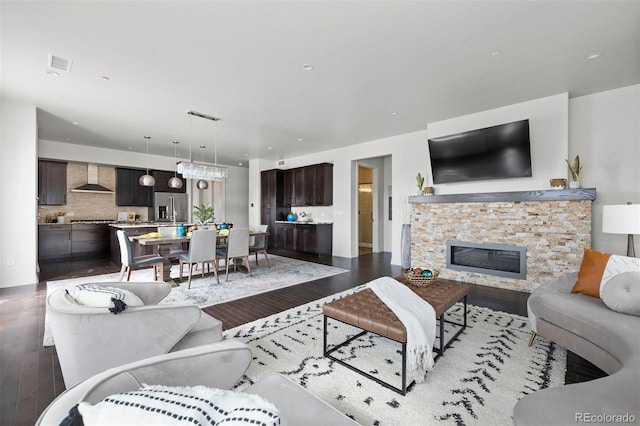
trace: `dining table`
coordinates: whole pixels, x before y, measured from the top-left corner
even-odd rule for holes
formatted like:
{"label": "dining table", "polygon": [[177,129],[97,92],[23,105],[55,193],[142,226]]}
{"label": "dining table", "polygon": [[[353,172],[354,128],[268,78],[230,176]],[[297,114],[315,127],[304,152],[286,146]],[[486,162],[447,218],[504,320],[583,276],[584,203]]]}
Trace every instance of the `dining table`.
{"label": "dining table", "polygon": [[[183,236],[177,236],[173,234],[150,237],[146,235],[130,236],[129,239],[143,246],[153,246],[157,247],[157,253],[163,257],[163,280],[173,286],[177,286],[178,282],[170,277],[171,261],[170,263],[171,247],[174,244],[189,243],[191,234],[190,232]],[[229,233],[224,233],[218,232],[217,236],[218,240],[218,244],[223,245]],[[249,236],[252,237],[260,236],[269,234],[268,232],[250,231]]]}

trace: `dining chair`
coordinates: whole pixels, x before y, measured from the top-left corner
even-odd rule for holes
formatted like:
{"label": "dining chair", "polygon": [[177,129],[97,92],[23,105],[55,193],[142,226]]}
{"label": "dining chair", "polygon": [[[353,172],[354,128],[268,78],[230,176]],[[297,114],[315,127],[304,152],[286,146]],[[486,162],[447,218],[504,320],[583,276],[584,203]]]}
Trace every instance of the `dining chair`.
{"label": "dining chair", "polygon": [[268,266],[270,269],[270,264],[269,259],[267,253],[267,235],[268,225],[257,225],[253,227],[254,232],[262,233],[266,233],[263,235],[252,236],[253,241],[250,241],[249,252],[251,254],[255,254],[256,266],[258,266],[258,254],[263,253]]}
{"label": "dining chair", "polygon": [[179,275],[180,281],[182,281],[183,271],[183,264],[186,263],[189,265],[188,290],[190,287],[194,264],[202,263],[202,276],[204,279],[205,269],[204,264],[211,265],[213,262],[214,270],[214,274],[219,285],[217,254],[216,247],[217,233],[215,229],[197,229],[192,232],[189,244],[189,249],[187,253],[180,254],[178,257],[179,263]]}
{"label": "dining chair", "polygon": [[229,266],[230,260],[234,259],[234,270],[237,271],[238,264],[237,259],[244,259],[245,261],[249,276],[252,276],[249,261],[249,228],[230,228],[227,239],[227,243],[225,247],[222,247],[217,250],[217,259],[225,259],[226,277],[226,281],[228,281]]}
{"label": "dining chair", "polygon": [[132,268],[140,268],[153,266],[154,270],[154,280],[161,281],[163,276],[164,268],[164,260],[162,256],[158,255],[148,255],[137,257],[133,257],[133,251],[127,232],[123,230],[117,230],[117,235],[119,243],[122,264],[119,279],[122,282],[125,272],[127,273],[127,281],[130,281],[131,272]]}

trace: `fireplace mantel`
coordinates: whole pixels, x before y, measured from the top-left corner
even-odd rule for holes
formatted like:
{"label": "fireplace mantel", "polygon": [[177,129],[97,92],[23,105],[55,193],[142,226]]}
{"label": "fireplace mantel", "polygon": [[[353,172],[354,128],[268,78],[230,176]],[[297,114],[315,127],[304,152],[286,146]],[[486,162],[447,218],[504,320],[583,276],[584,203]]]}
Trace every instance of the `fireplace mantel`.
{"label": "fireplace mantel", "polygon": [[413,196],[409,197],[409,203],[413,204],[436,203],[453,203],[476,202],[513,202],[536,201],[559,201],[596,200],[596,188],[581,188],[579,189],[549,190],[521,191],[509,192],[480,193],[437,195],[426,196],[428,195]]}

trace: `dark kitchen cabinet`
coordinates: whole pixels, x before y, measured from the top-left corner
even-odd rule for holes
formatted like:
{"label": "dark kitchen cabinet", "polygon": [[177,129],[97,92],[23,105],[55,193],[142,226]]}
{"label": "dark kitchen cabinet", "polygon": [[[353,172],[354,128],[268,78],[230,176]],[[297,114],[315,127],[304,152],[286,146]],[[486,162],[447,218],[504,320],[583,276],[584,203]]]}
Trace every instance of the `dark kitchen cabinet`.
{"label": "dark kitchen cabinet", "polygon": [[38,160],[38,205],[62,205],[66,204],[67,185],[67,163],[54,161],[42,160]]}
{"label": "dark kitchen cabinet", "polygon": [[324,163],[315,165],[291,169],[290,197],[292,206],[329,206],[333,204],[333,165],[328,163]]}
{"label": "dark kitchen cabinet", "polygon": [[169,187],[169,180],[175,176],[176,176],[175,172],[158,170],[154,170],[150,172],[155,179],[155,184],[153,188],[153,192],[163,192],[182,193],[186,193],[186,181],[181,174],[177,174],[177,177],[181,179],[184,185],[180,188],[173,188]]}
{"label": "dark kitchen cabinet", "polygon": [[62,225],[40,225],[38,235],[38,259],[41,260],[65,258],[70,256],[72,247],[71,240],[72,225],[60,224]]}
{"label": "dark kitchen cabinet", "polygon": [[71,253],[73,257],[82,256],[93,256],[102,255],[108,253],[110,248],[110,243],[109,226],[105,224],[72,224],[71,241]]}
{"label": "dark kitchen cabinet", "polygon": [[284,170],[283,173],[283,206],[292,206],[292,199],[293,193],[292,195],[293,183],[293,170]]}
{"label": "dark kitchen cabinet", "polygon": [[275,246],[277,237],[276,221],[285,217],[288,210],[283,204],[283,187],[284,171],[277,169],[261,171],[261,193],[260,197],[261,203],[261,223],[269,226],[268,247]]}
{"label": "dark kitchen cabinet", "polygon": [[146,187],[139,184],[139,178],[147,173],[145,169],[116,168],[116,205],[121,206],[130,206],[153,207],[153,187]]}
{"label": "dark kitchen cabinet", "polygon": [[332,255],[332,224],[311,224],[289,223],[277,223],[277,236],[276,247],[282,249],[320,255]]}

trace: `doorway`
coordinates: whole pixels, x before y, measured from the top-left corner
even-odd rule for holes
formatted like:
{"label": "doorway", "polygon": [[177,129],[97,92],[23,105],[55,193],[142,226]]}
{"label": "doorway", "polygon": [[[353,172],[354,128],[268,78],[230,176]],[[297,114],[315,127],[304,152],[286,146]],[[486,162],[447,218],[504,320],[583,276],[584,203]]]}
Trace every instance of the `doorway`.
{"label": "doorway", "polygon": [[358,256],[372,253],[373,249],[373,233],[374,215],[373,192],[373,169],[366,167],[358,166]]}

